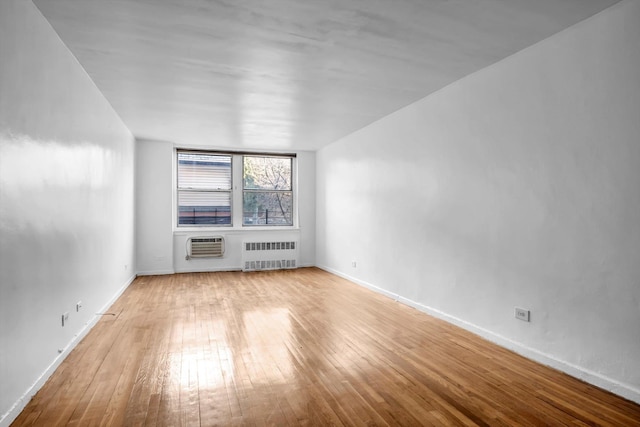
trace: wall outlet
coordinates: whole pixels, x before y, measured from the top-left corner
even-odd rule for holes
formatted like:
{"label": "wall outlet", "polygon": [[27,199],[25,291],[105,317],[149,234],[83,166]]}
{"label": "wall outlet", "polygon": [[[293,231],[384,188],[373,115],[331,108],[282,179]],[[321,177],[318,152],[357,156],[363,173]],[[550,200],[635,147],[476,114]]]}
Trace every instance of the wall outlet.
{"label": "wall outlet", "polygon": [[357,267],[357,263],[356,261],[352,261],[352,263],[351,263],[353,268],[356,268]]}
{"label": "wall outlet", "polygon": [[82,307],[82,301],[78,301],[76,304],[76,311],[79,312]]}
{"label": "wall outlet", "polygon": [[525,309],[516,307],[515,310],[515,318],[526,322],[530,322],[530,311]]}
{"label": "wall outlet", "polygon": [[69,316],[69,312],[64,312],[61,317],[62,322],[62,326],[63,328],[68,321],[69,317]]}

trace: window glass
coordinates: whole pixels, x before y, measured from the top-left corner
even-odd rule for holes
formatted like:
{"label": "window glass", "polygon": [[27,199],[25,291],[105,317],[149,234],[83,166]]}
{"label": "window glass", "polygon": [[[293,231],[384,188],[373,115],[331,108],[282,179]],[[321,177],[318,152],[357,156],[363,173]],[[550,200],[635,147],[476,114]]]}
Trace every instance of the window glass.
{"label": "window glass", "polygon": [[177,182],[178,186],[178,225],[232,225],[232,158],[228,155],[182,152],[178,152]]}
{"label": "window glass", "polygon": [[244,156],[243,161],[243,225],[293,225],[292,162],[292,157]]}
{"label": "window glass", "polygon": [[[247,226],[292,226],[294,206],[292,180],[293,182],[293,156],[279,155],[259,155],[227,154],[216,152],[177,150],[177,226],[232,226],[235,222]],[[235,171],[235,178],[242,181],[242,188],[233,188],[234,164],[240,169]],[[242,211],[234,215],[233,206],[242,207]]]}

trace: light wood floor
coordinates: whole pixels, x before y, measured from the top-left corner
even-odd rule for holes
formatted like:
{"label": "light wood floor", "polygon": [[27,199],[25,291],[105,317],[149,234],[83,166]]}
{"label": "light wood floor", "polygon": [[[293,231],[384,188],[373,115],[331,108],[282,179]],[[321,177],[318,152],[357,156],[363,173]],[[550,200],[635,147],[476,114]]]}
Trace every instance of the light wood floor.
{"label": "light wood floor", "polygon": [[254,273],[202,273],[138,278],[80,344],[73,351],[17,419],[13,425],[135,426],[288,425],[489,425],[601,425],[624,426],[640,425],[640,406],[560,373],[529,361],[464,331],[315,268],[291,271]]}

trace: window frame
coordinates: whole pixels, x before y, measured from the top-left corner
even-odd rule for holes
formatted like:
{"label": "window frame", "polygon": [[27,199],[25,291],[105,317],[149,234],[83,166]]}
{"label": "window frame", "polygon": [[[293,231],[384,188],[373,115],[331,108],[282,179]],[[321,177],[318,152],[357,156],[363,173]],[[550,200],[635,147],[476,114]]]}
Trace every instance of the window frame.
{"label": "window frame", "polygon": [[[252,153],[245,153],[241,155],[242,173],[242,187],[241,191],[242,209],[242,218],[241,225],[244,227],[270,227],[294,227],[295,211],[296,211],[294,187],[294,160],[295,156],[285,155],[279,155],[263,153],[258,154]],[[290,189],[285,190],[265,189],[255,189],[245,188],[244,170],[245,166],[245,157],[260,157],[267,158],[288,159],[290,162],[290,175],[289,177]],[[244,204],[245,198],[245,194],[252,194],[269,193],[291,194],[291,222],[287,224],[269,224],[268,221],[263,224],[245,224],[245,208]]]}
{"label": "window frame", "polygon": [[[175,164],[176,168],[175,181],[176,196],[174,206],[175,206],[176,218],[174,222],[175,227],[182,229],[190,227],[200,228],[207,227],[217,228],[222,227],[234,227],[234,157],[231,153],[207,151],[195,150],[177,149],[175,152]],[[207,155],[223,157],[229,157],[230,161],[230,185],[228,190],[214,189],[204,189],[180,188],[179,175],[180,161],[179,154],[186,154]],[[193,193],[229,193],[230,224],[180,224],[180,192]]]}
{"label": "window frame", "polygon": [[[297,153],[287,153],[219,150],[213,149],[187,148],[174,146],[173,153],[173,207],[174,217],[172,223],[174,232],[207,231],[226,229],[228,233],[245,230],[249,231],[272,230],[285,230],[298,229],[297,182]],[[231,214],[230,224],[179,224],[179,194],[180,190],[178,186],[178,153],[186,153],[227,156],[231,157]],[[244,168],[244,156],[271,157],[291,158],[291,188],[290,192],[292,200],[291,205],[291,224],[248,224],[244,225],[244,182],[243,178]]]}

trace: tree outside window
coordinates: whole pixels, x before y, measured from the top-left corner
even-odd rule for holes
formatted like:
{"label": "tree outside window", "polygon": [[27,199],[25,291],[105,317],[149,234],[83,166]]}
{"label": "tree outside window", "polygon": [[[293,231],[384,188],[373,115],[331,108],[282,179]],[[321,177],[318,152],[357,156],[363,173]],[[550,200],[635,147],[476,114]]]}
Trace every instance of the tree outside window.
{"label": "tree outside window", "polygon": [[243,225],[293,225],[292,162],[291,157],[243,156]]}

